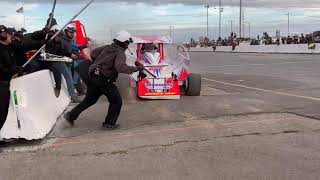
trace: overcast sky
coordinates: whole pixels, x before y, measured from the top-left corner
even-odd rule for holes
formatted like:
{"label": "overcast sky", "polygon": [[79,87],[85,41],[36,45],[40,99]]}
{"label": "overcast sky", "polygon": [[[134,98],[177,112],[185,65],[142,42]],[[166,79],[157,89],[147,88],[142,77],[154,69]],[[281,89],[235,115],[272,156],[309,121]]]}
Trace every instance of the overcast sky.
{"label": "overcast sky", "polygon": [[[135,35],[169,35],[170,27],[171,26],[173,38],[178,42],[189,41],[191,37],[197,38],[206,34],[206,11],[205,4],[210,4],[209,15],[209,36],[216,39],[218,36],[218,10],[214,8],[218,6],[218,0],[163,0],[159,1],[145,0],[118,1],[102,0],[97,0],[78,18],[85,24],[87,32],[90,36],[101,42],[107,42],[114,36],[115,32],[124,29],[129,31]],[[287,35],[287,17],[286,13],[290,12],[290,30],[291,34],[309,33],[313,31],[320,30],[320,0],[244,0],[245,30],[246,37],[250,35],[255,37],[265,31],[274,36],[277,29],[280,29],[282,35]],[[0,23],[9,26],[21,27],[25,25],[27,30],[32,31],[40,29],[44,26],[52,5],[53,0],[48,1],[40,0],[13,0],[9,1],[0,1]],[[239,0],[222,0],[222,5],[224,9],[222,16],[222,36],[227,36],[231,30],[231,20],[233,26],[232,28],[237,34],[239,30]],[[88,0],[58,0],[55,16],[61,26],[71,18]],[[18,14],[14,11],[23,6],[24,9],[25,22],[22,14]],[[249,22],[251,32],[249,33]]]}

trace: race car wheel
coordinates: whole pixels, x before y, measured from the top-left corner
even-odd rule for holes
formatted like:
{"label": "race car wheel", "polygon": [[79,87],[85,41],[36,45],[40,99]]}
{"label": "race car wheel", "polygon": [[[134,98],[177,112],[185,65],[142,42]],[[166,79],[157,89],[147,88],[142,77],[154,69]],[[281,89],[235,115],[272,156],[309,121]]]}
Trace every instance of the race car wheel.
{"label": "race car wheel", "polygon": [[199,74],[190,73],[186,84],[187,86],[187,90],[186,92],[188,96],[200,96],[201,90],[201,75]]}

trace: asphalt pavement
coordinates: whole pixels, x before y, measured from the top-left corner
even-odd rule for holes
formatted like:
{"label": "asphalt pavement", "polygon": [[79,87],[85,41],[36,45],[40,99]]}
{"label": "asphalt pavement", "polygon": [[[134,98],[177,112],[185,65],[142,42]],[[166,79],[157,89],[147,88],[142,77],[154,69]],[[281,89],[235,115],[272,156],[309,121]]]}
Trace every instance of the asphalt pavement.
{"label": "asphalt pavement", "polygon": [[54,180],[75,179],[79,180],[94,179],[185,179],[246,179],[277,179],[281,180],[290,179],[320,179],[320,157],[319,153],[320,135],[320,80],[320,55],[310,55],[247,54],[200,52],[194,52],[190,54],[192,59],[192,72],[199,73],[203,76],[202,87],[202,95],[198,97],[190,97],[184,96],[179,100],[144,101],[133,97],[125,102],[119,121],[122,129],[114,131],[104,131],[101,126],[108,108],[108,104],[106,98],[101,98],[98,104],[83,113],[76,122],[76,126],[72,128],[60,117],[54,129],[45,140],[33,142],[20,141],[7,144],[0,156],[0,179],[16,180],[41,179]]}

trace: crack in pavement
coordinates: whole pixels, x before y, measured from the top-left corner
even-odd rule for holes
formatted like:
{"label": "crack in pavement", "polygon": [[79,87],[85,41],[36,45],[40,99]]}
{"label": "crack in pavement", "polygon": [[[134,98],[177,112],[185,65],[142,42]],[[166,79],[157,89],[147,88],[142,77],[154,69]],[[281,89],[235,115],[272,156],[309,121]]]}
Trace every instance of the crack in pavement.
{"label": "crack in pavement", "polygon": [[[289,111],[293,110],[297,110],[296,108],[292,108],[292,109],[289,108],[287,109],[276,111],[264,111],[258,112],[242,113],[230,114],[226,115],[208,116],[201,115],[197,116],[194,116],[194,118],[189,120],[181,120],[173,121],[169,123],[165,123],[147,124],[131,128],[122,129],[119,131],[117,132],[124,132],[124,131],[137,129],[143,127],[159,126],[164,125],[172,125],[174,124],[186,122],[198,120],[213,121],[216,119],[223,118],[233,117],[233,118],[241,116],[257,115],[270,114],[281,114],[286,113],[295,115],[303,117],[305,117],[316,120],[319,120],[315,118],[297,114]],[[89,134],[105,134],[106,131],[102,131],[104,130],[100,131],[92,131],[76,135],[70,136],[50,136],[45,139],[46,140],[53,140],[57,141],[60,139],[76,138],[78,137],[85,136]]]}
{"label": "crack in pavement", "polygon": [[83,153],[68,155],[63,155],[61,156],[68,157],[73,157],[94,156],[103,156],[122,155],[126,155],[135,150],[141,150],[151,148],[165,148],[187,143],[195,143],[208,142],[213,141],[217,139],[222,139],[235,138],[253,136],[259,136],[263,137],[268,136],[283,135],[287,134],[310,133],[310,132],[319,133],[320,129],[316,129],[316,130],[307,131],[291,130],[286,130],[281,132],[273,133],[261,133],[257,132],[251,133],[241,134],[237,134],[221,136],[217,136],[212,138],[208,138],[197,140],[185,140],[175,141],[171,143],[167,144],[156,144],[144,145],[130,148],[123,150],[118,150],[109,152]]}
{"label": "crack in pavement", "polygon": [[[90,134],[105,134],[105,131],[92,131],[89,133],[85,133],[77,136],[61,137],[51,137],[41,141],[41,144],[39,145],[32,144],[32,146],[19,147],[7,148],[9,149],[5,151],[8,152],[18,152],[21,151],[17,149],[22,148],[23,152],[35,152],[39,150],[44,150],[48,148],[51,148],[52,144],[54,145],[54,143],[61,139],[84,136]],[[267,114],[281,114],[284,112],[253,112],[251,113],[237,114],[231,115],[212,117],[206,116],[208,117],[198,117],[191,120],[192,121],[196,120],[213,121],[216,119],[221,118],[235,117],[242,116],[254,115]],[[281,133],[283,134],[294,133],[298,133],[301,131],[297,131],[296,130],[292,131],[285,131]],[[177,121],[173,123],[164,123],[167,125],[171,125],[176,123],[187,122],[189,121],[184,120],[186,121]],[[239,134],[241,135],[234,135],[231,137],[240,137],[248,134]],[[259,135],[259,133],[252,133],[254,134],[250,134],[248,135]],[[287,112],[288,114],[292,114],[296,115],[297,114]],[[218,121],[216,125],[214,122],[215,126],[220,123]],[[318,132],[318,130],[313,130],[314,132]],[[119,133],[125,132],[123,131],[119,131]],[[136,129],[138,127],[136,127],[132,129]],[[297,115],[303,117],[305,116]],[[127,129],[125,130],[129,130],[131,129]],[[280,133],[276,133],[274,134],[278,134]],[[145,127],[145,124],[144,126],[141,127]],[[225,137],[228,138],[229,136]]]}

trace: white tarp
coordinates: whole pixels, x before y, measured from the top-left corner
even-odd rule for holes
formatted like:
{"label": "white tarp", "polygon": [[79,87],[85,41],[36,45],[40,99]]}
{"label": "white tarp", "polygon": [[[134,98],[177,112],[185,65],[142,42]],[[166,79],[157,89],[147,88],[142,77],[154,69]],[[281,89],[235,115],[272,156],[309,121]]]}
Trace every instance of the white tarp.
{"label": "white tarp", "polygon": [[[10,87],[11,95],[9,111],[6,121],[0,133],[0,139],[16,139],[21,138],[29,140],[44,138],[52,129],[58,118],[69,105],[70,101],[65,85],[63,85],[59,98],[56,98],[54,94],[53,78],[48,70],[44,70],[20,77],[12,80]],[[16,104],[14,94],[16,94],[16,100]]]}

